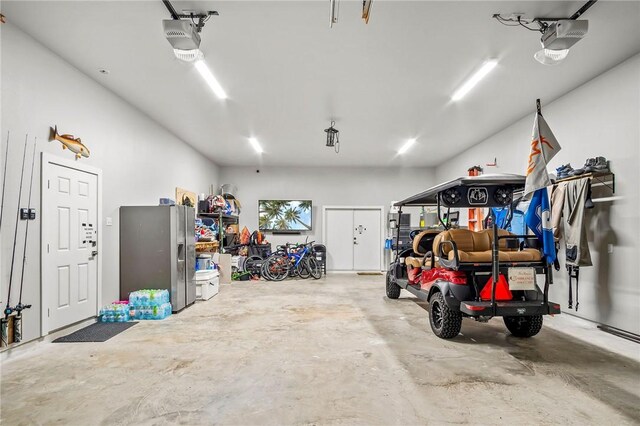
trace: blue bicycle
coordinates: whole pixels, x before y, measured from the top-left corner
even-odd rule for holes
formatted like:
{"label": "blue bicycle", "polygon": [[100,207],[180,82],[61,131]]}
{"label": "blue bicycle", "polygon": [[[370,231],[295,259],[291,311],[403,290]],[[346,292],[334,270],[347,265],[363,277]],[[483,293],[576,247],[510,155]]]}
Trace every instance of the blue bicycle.
{"label": "blue bicycle", "polygon": [[268,280],[281,281],[288,277],[293,277],[298,276],[304,279],[311,277],[315,279],[321,278],[322,272],[321,268],[312,252],[313,241],[303,244],[289,244],[278,246],[276,252],[271,255],[263,264],[261,272],[263,277]]}

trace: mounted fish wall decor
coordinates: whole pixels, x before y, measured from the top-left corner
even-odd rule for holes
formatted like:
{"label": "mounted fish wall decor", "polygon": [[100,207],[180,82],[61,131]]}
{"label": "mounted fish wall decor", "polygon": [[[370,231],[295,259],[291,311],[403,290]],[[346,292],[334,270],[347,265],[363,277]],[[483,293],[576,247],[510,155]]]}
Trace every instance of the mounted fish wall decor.
{"label": "mounted fish wall decor", "polygon": [[50,128],[50,136],[49,141],[58,140],[62,145],[63,150],[68,148],[72,152],[75,154],[76,159],[83,157],[88,158],[90,155],[90,150],[82,143],[80,138],[76,138],[72,135],[68,134],[59,135],[57,131],[57,126],[53,127],[55,128]]}

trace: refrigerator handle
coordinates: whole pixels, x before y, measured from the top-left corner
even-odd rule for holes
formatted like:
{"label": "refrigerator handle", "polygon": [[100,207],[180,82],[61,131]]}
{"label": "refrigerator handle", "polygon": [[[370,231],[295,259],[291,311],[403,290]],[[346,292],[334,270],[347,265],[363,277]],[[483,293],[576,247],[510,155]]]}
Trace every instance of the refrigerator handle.
{"label": "refrigerator handle", "polygon": [[184,262],[185,260],[185,247],[184,243],[179,243],[178,245],[178,249],[177,258],[178,262]]}

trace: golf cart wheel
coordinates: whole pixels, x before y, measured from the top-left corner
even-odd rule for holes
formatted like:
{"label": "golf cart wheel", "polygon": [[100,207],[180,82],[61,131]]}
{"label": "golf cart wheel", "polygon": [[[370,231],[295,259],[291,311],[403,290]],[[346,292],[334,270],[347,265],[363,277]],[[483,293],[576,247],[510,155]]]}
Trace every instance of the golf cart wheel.
{"label": "golf cart wheel", "polygon": [[394,282],[390,271],[388,271],[386,275],[386,294],[389,299],[398,299],[400,295],[401,291],[401,287]]}
{"label": "golf cart wheel", "polygon": [[461,312],[453,310],[447,305],[441,292],[436,292],[431,297],[429,301],[430,305],[429,316],[431,328],[435,335],[443,339],[450,339],[455,337],[460,333],[462,321],[462,316]]}
{"label": "golf cart wheel", "polygon": [[526,338],[534,336],[540,332],[543,324],[543,318],[540,314],[535,316],[508,316],[502,317],[507,328],[513,336]]}

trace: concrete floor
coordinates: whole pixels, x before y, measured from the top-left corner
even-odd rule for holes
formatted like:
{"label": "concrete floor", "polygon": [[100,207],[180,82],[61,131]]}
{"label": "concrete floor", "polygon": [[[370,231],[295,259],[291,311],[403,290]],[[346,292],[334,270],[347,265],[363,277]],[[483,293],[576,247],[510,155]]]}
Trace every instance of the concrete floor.
{"label": "concrete floor", "polygon": [[74,425],[105,424],[335,424],[400,425],[461,423],[484,424],[638,424],[640,420],[640,364],[549,328],[528,341],[510,337],[499,319],[483,325],[465,319],[461,335],[450,341],[439,340],[430,331],[424,305],[405,292],[399,301],[385,299],[382,276],[331,275],[323,280],[274,283],[239,283],[223,286],[219,295],[160,322],[142,322],[105,343],[63,344],[40,343],[2,365],[1,423],[11,425],[40,423]]}

